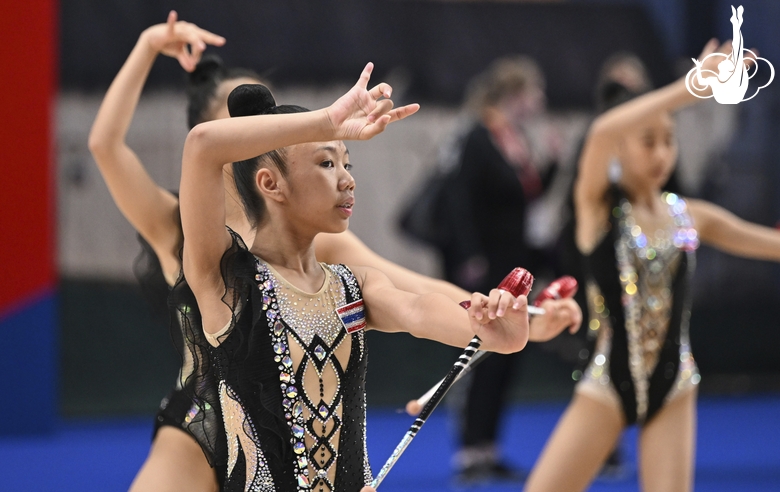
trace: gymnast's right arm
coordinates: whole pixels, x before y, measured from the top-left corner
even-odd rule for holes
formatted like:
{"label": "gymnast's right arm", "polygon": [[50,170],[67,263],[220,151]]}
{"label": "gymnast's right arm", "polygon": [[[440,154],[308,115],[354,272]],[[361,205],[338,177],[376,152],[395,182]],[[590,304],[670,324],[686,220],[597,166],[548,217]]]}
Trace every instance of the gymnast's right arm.
{"label": "gymnast's right arm", "polygon": [[[89,148],[118,208],[133,226],[150,244],[163,262],[168,255],[176,255],[181,239],[178,212],[178,200],[171,193],[157,185],[148,174],[138,157],[127,144],[125,139],[144,84],[157,55],[161,53],[177,58],[184,69],[188,71],[193,70],[207,44],[224,45],[224,39],[199,28],[193,24],[177,21],[175,12],[171,12],[166,24],[159,24],[146,29],[140,36],[136,45],[110,87],[100,107],[89,136]],[[175,272],[166,271],[166,277],[177,274],[178,266]]]}

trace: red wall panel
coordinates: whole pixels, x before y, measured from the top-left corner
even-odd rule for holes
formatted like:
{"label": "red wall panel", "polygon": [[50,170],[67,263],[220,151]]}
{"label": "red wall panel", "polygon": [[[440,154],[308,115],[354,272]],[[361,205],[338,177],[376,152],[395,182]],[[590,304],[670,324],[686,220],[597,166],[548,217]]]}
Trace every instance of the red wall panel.
{"label": "red wall panel", "polygon": [[56,80],[57,0],[25,0],[21,1],[5,1],[0,4],[0,30],[3,34],[3,45],[0,51],[0,223],[0,316],[39,293],[51,289],[55,280],[54,255],[54,230],[53,115]]}

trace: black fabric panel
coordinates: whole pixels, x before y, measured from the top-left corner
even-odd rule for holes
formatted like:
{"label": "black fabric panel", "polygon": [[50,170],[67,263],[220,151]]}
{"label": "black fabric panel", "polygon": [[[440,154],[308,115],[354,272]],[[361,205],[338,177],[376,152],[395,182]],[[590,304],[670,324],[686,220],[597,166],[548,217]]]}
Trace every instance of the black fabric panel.
{"label": "black fabric panel", "polygon": [[[634,384],[630,373],[627,334],[625,327],[625,316],[622,304],[622,288],[619,277],[619,273],[615,256],[615,245],[620,233],[617,220],[610,214],[611,230],[589,256],[584,256],[586,268],[586,275],[595,280],[599,287],[604,298],[604,305],[610,311],[609,320],[610,324],[613,328],[612,346],[610,356],[610,375],[611,381],[621,399],[624,415],[628,424],[636,422],[637,416],[637,408]],[[610,203],[617,204],[619,200],[617,196],[617,191],[613,190],[614,196]],[[591,359],[594,352],[591,348],[590,353]]]}

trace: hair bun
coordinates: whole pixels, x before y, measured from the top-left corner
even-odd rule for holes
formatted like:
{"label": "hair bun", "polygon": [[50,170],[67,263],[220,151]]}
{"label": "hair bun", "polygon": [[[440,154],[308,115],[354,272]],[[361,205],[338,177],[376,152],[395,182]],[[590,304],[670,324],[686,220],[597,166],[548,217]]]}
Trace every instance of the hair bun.
{"label": "hair bun", "polygon": [[235,88],[230,94],[227,101],[230,117],[250,116],[264,114],[276,106],[275,101],[270,91],[266,86],[259,84],[242,84]]}
{"label": "hair bun", "polygon": [[210,54],[204,56],[197,64],[194,70],[188,74],[188,81],[189,85],[194,86],[200,85],[205,83],[209,83],[216,79],[218,74],[224,71],[224,65],[220,57],[214,54]]}

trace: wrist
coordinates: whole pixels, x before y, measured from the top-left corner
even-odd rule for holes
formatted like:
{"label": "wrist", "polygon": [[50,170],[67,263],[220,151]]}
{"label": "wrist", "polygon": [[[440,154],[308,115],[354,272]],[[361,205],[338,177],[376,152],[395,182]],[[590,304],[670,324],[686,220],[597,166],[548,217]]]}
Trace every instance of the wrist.
{"label": "wrist", "polygon": [[144,30],[139,37],[138,42],[137,40],[136,48],[141,51],[146,55],[155,57],[159,52],[159,50],[153,46],[151,38],[151,30],[156,26],[152,26]]}
{"label": "wrist", "polygon": [[319,136],[318,141],[326,141],[333,140],[338,138],[335,130],[336,126],[330,113],[330,107],[318,110],[314,112],[316,114],[317,120],[316,130]]}
{"label": "wrist", "polygon": [[329,106],[318,111],[321,113],[319,115],[317,129],[320,134],[324,136],[323,140],[330,140],[335,138],[336,132],[336,126],[331,115],[330,110],[330,106]]}

